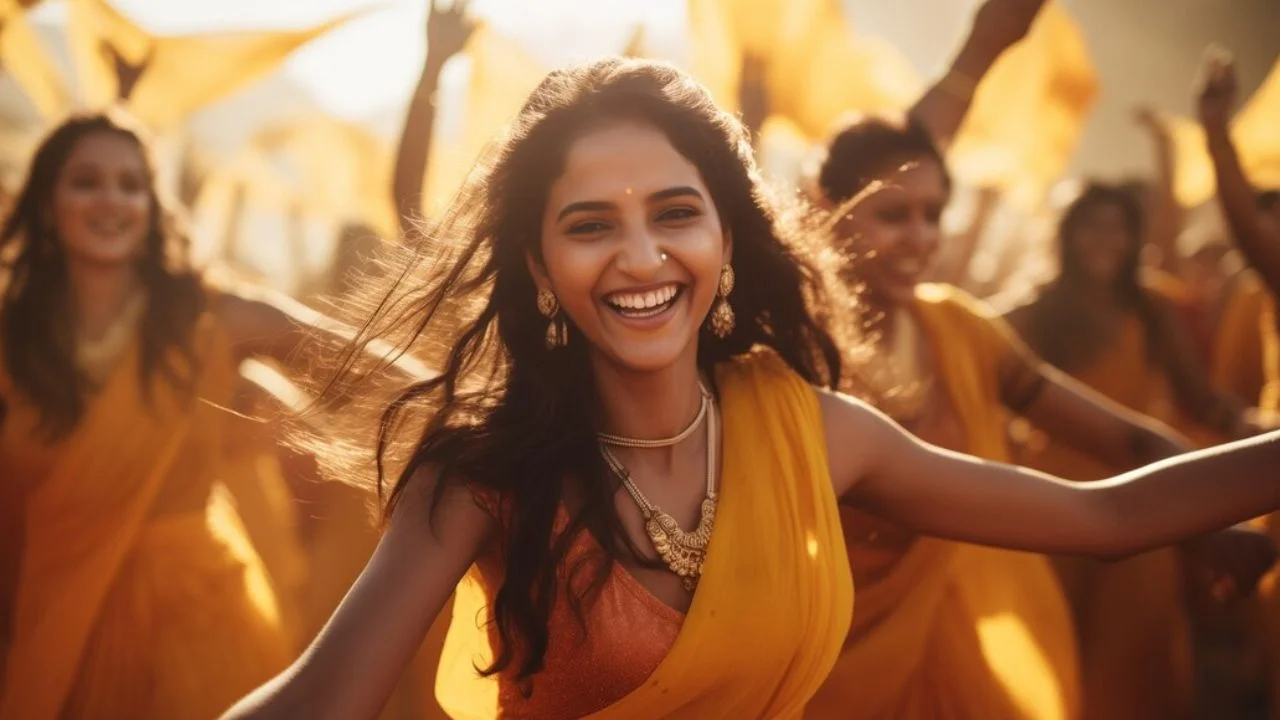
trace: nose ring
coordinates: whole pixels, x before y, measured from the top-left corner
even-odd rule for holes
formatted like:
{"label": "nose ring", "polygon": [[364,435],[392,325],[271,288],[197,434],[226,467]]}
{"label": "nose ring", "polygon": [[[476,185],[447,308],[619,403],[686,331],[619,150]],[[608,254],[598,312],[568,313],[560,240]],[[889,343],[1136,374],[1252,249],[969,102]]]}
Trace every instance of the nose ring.
{"label": "nose ring", "polygon": [[665,252],[660,252],[660,262],[664,264],[668,261],[669,255]]}

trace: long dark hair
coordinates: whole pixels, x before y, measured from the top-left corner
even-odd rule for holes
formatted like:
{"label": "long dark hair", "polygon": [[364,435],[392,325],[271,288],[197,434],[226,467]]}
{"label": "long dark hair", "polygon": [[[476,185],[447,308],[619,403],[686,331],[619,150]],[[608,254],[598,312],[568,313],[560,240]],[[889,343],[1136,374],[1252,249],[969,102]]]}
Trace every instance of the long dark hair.
{"label": "long dark hair", "polygon": [[[608,59],[550,73],[534,91],[500,142],[488,152],[448,210],[407,245],[394,288],[377,298],[359,339],[347,353],[336,384],[356,381],[349,369],[367,338],[398,335],[442,368],[439,377],[398,393],[382,411],[376,451],[378,487],[389,514],[406,492],[423,491],[416,472],[427,465],[440,476],[430,507],[437,508],[445,485],[463,483],[474,492],[497,499],[504,578],[492,608],[500,643],[488,673],[511,672],[522,683],[540,671],[549,640],[548,619],[557,595],[559,569],[574,538],[584,530],[599,538],[607,553],[590,586],[598,588],[614,559],[637,552],[627,539],[612,501],[617,488],[599,452],[597,407],[585,338],[572,326],[567,347],[548,351],[544,339],[546,323],[535,306],[536,289],[526,265],[526,252],[540,253],[539,230],[549,188],[562,170],[567,149],[585,131],[614,120],[640,121],[657,127],[700,172],[734,242],[734,267],[739,281],[731,299],[739,322],[725,340],[703,333],[697,363],[708,375],[716,364],[760,346],[772,348],[798,375],[815,384],[832,387],[842,380],[844,344],[834,339],[822,317],[852,310],[817,246],[790,230],[761,189],[748,137],[739,120],[717,108],[704,88],[670,65],[640,60]],[[553,537],[555,514],[566,498],[571,515],[566,531]],[[576,610],[587,593],[569,597]]]}
{"label": "long dark hair", "polygon": [[[140,136],[121,115],[99,113],[72,117],[53,130],[36,150],[23,186],[0,232],[0,260],[5,268],[3,294],[0,298],[0,327],[5,367],[19,390],[40,410],[43,429],[53,438],[63,436],[76,426],[83,414],[93,383],[75,366],[74,333],[67,262],[50,220],[56,184],[73,149],[85,137],[101,132],[125,137],[136,145],[146,165],[151,206],[144,251],[137,263],[148,300],[140,328],[140,371],[147,389],[153,376],[161,376],[181,389],[190,389],[197,361],[192,344],[192,329],[205,301],[200,279],[186,267],[186,241],[167,216],[156,189],[152,168]],[[173,363],[169,350],[178,349],[184,361]]]}
{"label": "long dark hair", "polygon": [[1026,333],[1026,340],[1046,361],[1067,372],[1077,371],[1092,361],[1110,338],[1106,319],[1083,311],[1078,300],[1079,294],[1090,286],[1079,248],[1081,226],[1089,214],[1099,207],[1110,206],[1120,209],[1128,241],[1121,268],[1115,280],[1115,295],[1123,306],[1137,314],[1146,335],[1147,360],[1153,364],[1164,364],[1171,349],[1166,321],[1156,305],[1157,301],[1143,288],[1140,269],[1145,225],[1143,207],[1134,193],[1124,188],[1100,183],[1090,183],[1065,210],[1058,227],[1059,276],[1042,291]]}

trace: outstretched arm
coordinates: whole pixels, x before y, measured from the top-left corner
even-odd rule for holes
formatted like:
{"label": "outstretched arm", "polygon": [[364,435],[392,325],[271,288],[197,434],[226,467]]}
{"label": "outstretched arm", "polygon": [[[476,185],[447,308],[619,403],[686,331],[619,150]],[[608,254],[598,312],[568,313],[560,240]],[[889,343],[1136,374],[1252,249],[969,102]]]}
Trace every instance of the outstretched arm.
{"label": "outstretched arm", "polygon": [[[238,361],[253,357],[262,357],[274,360],[289,368],[304,369],[297,366],[304,358],[300,350],[314,342],[326,347],[339,348],[348,346],[356,336],[356,330],[283,294],[259,287],[241,285],[229,291],[224,290],[217,297],[215,309],[228,329]],[[433,377],[436,373],[415,358],[396,349],[384,341],[375,340],[363,346],[363,351],[374,364],[378,372],[384,372],[403,382],[415,382]]]}
{"label": "outstretched arm", "polygon": [[446,61],[464,47],[473,30],[474,25],[467,15],[468,0],[459,0],[446,9],[433,0],[430,7],[427,30],[428,46],[423,70],[412,97],[406,117],[395,162],[392,193],[402,233],[409,234],[413,222],[422,216],[422,200],[436,113],[435,98],[440,74]]}
{"label": "outstretched arm", "polygon": [[977,459],[931,446],[911,436],[883,415],[858,401],[832,394],[821,395],[833,481],[838,492],[860,507],[927,535],[1033,552],[1077,554],[1116,558],[1167,545],[1267,513],[1280,505],[1280,432],[1166,460],[1101,482],[1074,483],[1033,471]]}
{"label": "outstretched arm", "polygon": [[1047,364],[1040,362],[1030,371],[1035,373],[1020,392],[1016,386],[1005,385],[1005,403],[1051,437],[1097,458],[1111,467],[1129,468],[1174,456],[1192,450],[1192,443],[1172,429],[1140,414],[1130,410]]}
{"label": "outstretched arm", "polygon": [[265,720],[303,718],[344,720],[377,717],[453,589],[473,561],[493,529],[490,517],[476,505],[465,488],[449,488],[436,511],[434,524],[427,523],[430,489],[425,481],[406,492],[372,558],[317,639],[291,667],[237,704],[223,716],[223,720]]}
{"label": "outstretched arm", "polygon": [[1181,271],[1181,259],[1177,246],[1177,238],[1183,224],[1183,210],[1175,195],[1175,155],[1172,137],[1163,120],[1151,108],[1139,108],[1135,113],[1135,121],[1148,135],[1155,150],[1156,164],[1156,178],[1147,214],[1148,219],[1146,237],[1147,245],[1159,249],[1160,268],[1174,275],[1179,275]]}
{"label": "outstretched arm", "polygon": [[1251,266],[1257,271],[1272,293],[1280,296],[1280,228],[1264,222],[1256,203],[1255,191],[1247,179],[1229,133],[1230,111],[1235,100],[1237,84],[1233,62],[1230,57],[1220,50],[1212,49],[1206,54],[1198,96],[1198,110],[1216,175],[1218,203],[1238,245]]}
{"label": "outstretched arm", "polygon": [[1045,0],[986,0],[976,14],[972,28],[965,42],[945,75],[929,88],[908,113],[928,128],[935,142],[944,149],[950,145],[968,113],[978,84],[1003,52],[1026,35]]}

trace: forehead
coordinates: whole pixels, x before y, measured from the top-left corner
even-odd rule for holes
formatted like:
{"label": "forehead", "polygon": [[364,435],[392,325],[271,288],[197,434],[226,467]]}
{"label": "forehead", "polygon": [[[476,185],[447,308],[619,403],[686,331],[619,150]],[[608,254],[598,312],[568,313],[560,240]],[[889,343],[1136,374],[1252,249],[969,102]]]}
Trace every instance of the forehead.
{"label": "forehead", "polygon": [[130,138],[118,133],[102,131],[92,133],[79,138],[73,146],[67,160],[66,167],[113,168],[135,169],[140,171],[145,168],[144,158],[136,143]]}
{"label": "forehead", "polygon": [[629,195],[641,199],[654,192],[675,186],[690,186],[705,192],[701,176],[696,166],[677,151],[662,131],[650,125],[631,122],[614,122],[588,131],[572,142],[566,153],[562,173],[553,184],[549,196],[549,210],[571,202],[586,200],[615,200]]}
{"label": "forehead", "polygon": [[878,197],[882,199],[912,197],[921,197],[933,200],[945,200],[949,193],[947,180],[940,165],[935,160],[915,158],[895,162],[876,178],[882,183],[877,189],[871,193],[870,198]]}

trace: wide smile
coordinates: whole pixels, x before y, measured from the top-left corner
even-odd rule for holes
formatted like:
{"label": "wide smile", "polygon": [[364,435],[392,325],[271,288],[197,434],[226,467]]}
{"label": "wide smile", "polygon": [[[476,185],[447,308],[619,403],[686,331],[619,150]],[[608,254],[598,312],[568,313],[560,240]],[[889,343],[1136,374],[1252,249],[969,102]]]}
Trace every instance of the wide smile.
{"label": "wide smile", "polygon": [[662,285],[644,288],[621,290],[605,294],[602,299],[603,303],[614,315],[631,323],[644,322],[645,325],[661,321],[674,310],[685,294],[686,286],[680,283],[667,283]]}
{"label": "wide smile", "polygon": [[885,260],[885,267],[892,278],[900,282],[914,283],[919,279],[926,269],[924,261],[915,257],[900,257]]}

